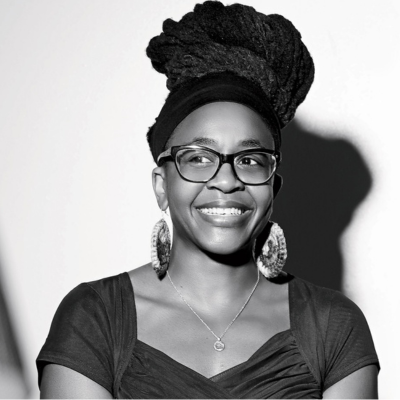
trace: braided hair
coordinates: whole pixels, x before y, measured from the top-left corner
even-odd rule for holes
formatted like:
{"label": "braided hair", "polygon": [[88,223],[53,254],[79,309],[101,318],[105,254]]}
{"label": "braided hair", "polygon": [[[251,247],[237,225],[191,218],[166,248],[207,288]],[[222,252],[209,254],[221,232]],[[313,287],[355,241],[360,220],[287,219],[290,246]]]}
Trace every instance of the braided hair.
{"label": "braided hair", "polygon": [[[289,20],[277,14],[265,15],[256,11],[253,7],[237,4],[225,6],[220,1],[206,1],[202,4],[197,4],[192,12],[186,13],[178,23],[170,19],[164,21],[162,34],[151,39],[146,51],[155,69],[167,76],[167,86],[171,94],[190,81],[208,74],[226,72],[245,78],[259,86],[269,100],[278,118],[281,128],[285,126],[294,116],[297,107],[306,97],[314,78],[314,66],[311,56],[301,40],[301,35]],[[148,139],[151,134],[150,128]]]}

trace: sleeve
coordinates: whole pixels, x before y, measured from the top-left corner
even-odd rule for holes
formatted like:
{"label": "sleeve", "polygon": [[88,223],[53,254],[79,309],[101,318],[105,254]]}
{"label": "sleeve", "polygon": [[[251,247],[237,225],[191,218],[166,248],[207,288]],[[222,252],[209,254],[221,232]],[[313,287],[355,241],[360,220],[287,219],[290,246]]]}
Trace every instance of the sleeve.
{"label": "sleeve", "polygon": [[113,387],[113,345],[111,326],[104,303],[98,293],[88,284],[81,284],[71,291],[62,301],[57,310],[53,319],[48,337],[36,360],[40,385],[43,369],[46,364],[53,363],[67,367],[80,373],[99,384],[112,393]]}
{"label": "sleeve", "polygon": [[326,389],[357,370],[368,365],[375,364],[379,368],[379,363],[370,330],[363,314],[359,307],[346,297],[337,291],[332,299],[325,339],[325,357],[326,363],[324,384],[323,390],[327,390]]}

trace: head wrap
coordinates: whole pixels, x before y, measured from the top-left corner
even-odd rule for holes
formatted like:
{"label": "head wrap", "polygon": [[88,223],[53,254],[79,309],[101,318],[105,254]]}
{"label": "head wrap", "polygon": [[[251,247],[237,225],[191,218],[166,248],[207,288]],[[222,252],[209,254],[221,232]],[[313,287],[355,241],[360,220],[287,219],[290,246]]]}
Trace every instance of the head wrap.
{"label": "head wrap", "polygon": [[[167,87],[171,92],[155,124],[150,129],[147,136],[154,159],[161,153],[170,135],[183,118],[199,106],[215,101],[234,101],[248,106],[256,111],[273,126],[275,119],[281,129],[293,118],[297,107],[306,97],[314,78],[314,67],[312,59],[307,49],[301,40],[301,36],[291,22],[278,14],[266,15],[257,12],[253,7],[236,4],[225,6],[218,1],[207,1],[194,7],[194,11],[184,15],[179,22],[168,19],[164,21],[162,33],[151,40],[147,49],[147,53],[155,69],[167,76]],[[221,78],[221,85],[230,74],[241,78],[237,95],[242,98],[232,98],[233,89],[224,89],[225,96],[212,95],[212,90],[217,88],[216,81],[206,79],[211,75]],[[201,86],[202,100],[190,99],[191,89]],[[250,91],[254,91],[254,98],[250,101],[245,81],[249,82],[248,87]],[[280,145],[279,135],[273,129],[275,143]],[[265,107],[261,107],[257,99],[265,101]],[[186,102],[183,96],[188,96]],[[166,127],[165,132],[161,127]]]}
{"label": "head wrap", "polygon": [[174,130],[185,117],[198,108],[206,104],[221,101],[229,101],[245,105],[255,111],[262,117],[269,128],[274,139],[276,149],[280,148],[281,140],[279,123],[274,111],[264,93],[261,89],[248,80],[232,74],[222,73],[224,74],[210,74],[198,79],[194,79],[174,92],[169,95],[155,123],[150,131],[149,142],[153,157],[156,160],[158,156],[163,150],[167,142]]}

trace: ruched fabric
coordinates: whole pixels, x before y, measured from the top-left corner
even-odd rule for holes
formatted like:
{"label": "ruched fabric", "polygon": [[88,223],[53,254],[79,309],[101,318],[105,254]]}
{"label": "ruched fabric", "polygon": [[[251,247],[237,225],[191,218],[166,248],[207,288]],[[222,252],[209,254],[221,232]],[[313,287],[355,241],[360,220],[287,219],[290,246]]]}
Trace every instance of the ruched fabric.
{"label": "ruched fabric", "polygon": [[[277,334],[273,337],[252,355],[249,360],[209,379],[175,361],[156,349],[138,340],[131,358],[130,367],[122,379],[122,387],[134,388],[135,395],[142,398],[321,398],[320,388],[303,359],[297,347],[295,339],[289,330]],[[132,392],[122,391],[122,397],[132,397]],[[290,381],[290,385],[282,387],[282,376],[286,381]]]}
{"label": "ruched fabric", "polygon": [[44,366],[49,363],[64,365],[86,376],[104,387],[116,398],[322,398],[323,391],[351,373],[367,365],[379,364],[369,329],[363,314],[357,306],[339,292],[318,287],[293,276],[289,276],[290,329],[276,334],[255,352],[248,360],[213,377],[207,378],[173,359],[162,352],[137,339],[136,324],[136,310],[133,290],[129,275],[124,273],[117,276],[79,285],[64,298],[55,315],[48,338],[38,357],[39,385]]}

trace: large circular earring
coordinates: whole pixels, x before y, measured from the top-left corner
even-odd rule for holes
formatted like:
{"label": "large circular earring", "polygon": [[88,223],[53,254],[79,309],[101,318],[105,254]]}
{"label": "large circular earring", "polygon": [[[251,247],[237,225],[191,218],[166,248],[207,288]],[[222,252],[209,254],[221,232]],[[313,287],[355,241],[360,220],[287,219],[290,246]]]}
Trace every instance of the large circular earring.
{"label": "large circular earring", "polygon": [[[266,278],[271,279],[277,277],[281,272],[286,262],[287,254],[286,240],[284,236],[282,228],[276,223],[270,221],[271,225],[269,235],[260,249],[258,244],[254,243],[253,253],[257,266],[260,271]],[[259,249],[259,253],[256,257],[257,247]]]}
{"label": "large circular earring", "polygon": [[170,259],[171,247],[172,242],[171,237],[170,231],[166,219],[168,214],[164,211],[162,211],[162,217],[155,225],[152,232],[151,239],[151,260],[152,266],[156,273],[159,278],[163,277],[167,271]]}

